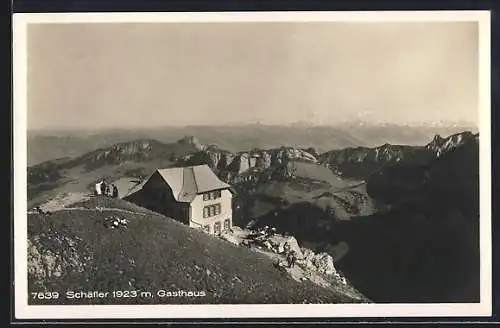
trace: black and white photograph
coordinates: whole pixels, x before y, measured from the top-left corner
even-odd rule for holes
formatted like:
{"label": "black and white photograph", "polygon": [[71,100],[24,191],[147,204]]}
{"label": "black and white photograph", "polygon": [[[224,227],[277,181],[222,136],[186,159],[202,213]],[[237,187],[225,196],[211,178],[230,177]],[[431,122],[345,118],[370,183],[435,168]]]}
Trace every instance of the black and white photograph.
{"label": "black and white photograph", "polygon": [[14,14],[14,184],[15,282],[16,315],[25,318],[167,318],[296,317],[485,316],[491,313],[490,107],[489,12],[375,12],[38,14]]}

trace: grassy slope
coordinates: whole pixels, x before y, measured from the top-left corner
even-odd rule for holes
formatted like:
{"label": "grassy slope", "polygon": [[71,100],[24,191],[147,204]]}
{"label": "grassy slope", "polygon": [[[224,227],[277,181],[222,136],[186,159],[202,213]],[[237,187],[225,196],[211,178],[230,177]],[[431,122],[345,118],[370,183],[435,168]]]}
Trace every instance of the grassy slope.
{"label": "grassy slope", "polygon": [[245,226],[249,221],[257,220],[258,225],[287,226],[292,220],[294,225],[302,222],[307,225],[325,224],[326,229],[335,219],[346,220],[354,216],[373,214],[378,210],[378,206],[367,194],[364,182],[350,179],[340,178],[327,168],[316,164],[300,162],[294,162],[296,179],[288,181],[277,180],[254,184],[249,183],[247,187],[243,184],[239,186],[240,192],[235,202],[241,206],[236,212],[236,225]]}
{"label": "grassy slope", "polygon": [[[298,283],[276,269],[268,258],[245,248],[237,247],[193,229],[188,228],[170,219],[144,211],[143,215],[115,212],[118,216],[127,218],[129,222],[127,229],[111,229],[103,227],[103,219],[109,212],[71,210],[57,212],[50,216],[30,215],[28,219],[28,237],[41,254],[55,253],[56,263],[62,263],[63,268],[61,277],[41,278],[42,272],[40,268],[29,276],[29,291],[56,290],[63,292],[69,290],[145,290],[155,293],[158,289],[175,290],[179,289],[196,291],[205,290],[208,296],[199,298],[167,298],[104,300],[110,303],[170,303],[300,303],[304,302],[321,303],[348,302],[352,300],[338,292],[321,288],[309,282]],[[99,204],[114,208],[139,209],[121,200],[107,200],[108,204],[102,203],[88,204],[89,209]]]}
{"label": "grassy slope", "polygon": [[354,180],[350,180],[342,178],[337,175],[330,169],[324,166],[311,163],[296,161],[291,161],[294,171],[296,176],[306,179],[329,183],[332,188],[341,189],[357,183],[358,181]]}
{"label": "grassy slope", "polygon": [[324,212],[330,209],[334,215],[336,219],[346,220],[353,216],[358,216],[364,214],[371,214],[376,211],[376,206],[367,195],[365,185],[361,183],[354,183],[350,185],[344,180],[341,185],[333,185],[329,183],[323,183],[315,180],[305,179],[299,179],[289,182],[271,182],[264,185],[260,186],[252,196],[253,200],[253,204],[250,209],[250,215],[255,218],[265,215],[274,210],[287,211],[287,216],[293,215],[293,211],[297,210],[297,207],[310,207]]}

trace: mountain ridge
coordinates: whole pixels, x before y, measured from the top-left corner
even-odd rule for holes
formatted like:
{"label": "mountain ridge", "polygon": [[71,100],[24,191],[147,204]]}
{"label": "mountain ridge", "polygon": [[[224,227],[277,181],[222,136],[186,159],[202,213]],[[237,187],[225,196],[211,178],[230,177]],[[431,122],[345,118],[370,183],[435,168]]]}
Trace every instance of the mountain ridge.
{"label": "mountain ridge", "polygon": [[476,131],[473,127],[468,128],[447,126],[439,127],[424,126],[420,127],[408,127],[395,125],[381,126],[349,126],[345,125],[337,126],[294,127],[290,126],[268,126],[267,125],[222,126],[218,127],[202,126],[175,127],[132,129],[112,129],[93,131],[40,132],[28,132],[28,165],[31,166],[49,160],[62,157],[76,157],[99,148],[108,147],[116,143],[145,138],[155,139],[165,143],[172,143],[187,135],[193,135],[198,137],[201,143],[208,145],[212,144],[232,152],[257,148],[275,148],[285,145],[305,148],[313,147],[320,152],[356,146],[372,147],[380,144],[389,143],[394,144],[399,143],[417,145],[428,141],[436,134],[447,135],[469,129]]}

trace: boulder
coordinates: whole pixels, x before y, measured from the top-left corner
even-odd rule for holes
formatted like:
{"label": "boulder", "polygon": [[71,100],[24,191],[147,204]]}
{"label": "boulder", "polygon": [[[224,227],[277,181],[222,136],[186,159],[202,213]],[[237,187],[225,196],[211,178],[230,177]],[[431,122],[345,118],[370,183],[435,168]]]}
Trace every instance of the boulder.
{"label": "boulder", "polygon": [[278,250],[278,253],[283,253],[285,250],[287,244],[288,246],[290,251],[294,251],[298,259],[299,259],[303,258],[303,254],[301,249],[297,241],[293,236],[287,237],[282,236],[278,235],[275,235],[268,239],[273,246],[273,247]]}
{"label": "boulder", "polygon": [[313,257],[312,262],[315,266],[316,267],[318,272],[323,273],[328,275],[332,275],[336,273],[336,270],[334,264],[333,257],[326,253],[319,253],[321,254],[317,254]]}

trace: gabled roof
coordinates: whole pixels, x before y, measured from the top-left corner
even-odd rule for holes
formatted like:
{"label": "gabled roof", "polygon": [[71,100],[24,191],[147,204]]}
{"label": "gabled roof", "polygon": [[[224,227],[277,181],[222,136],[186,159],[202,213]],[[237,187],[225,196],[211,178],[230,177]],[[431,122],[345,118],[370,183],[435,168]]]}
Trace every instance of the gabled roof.
{"label": "gabled roof", "polygon": [[157,171],[162,178],[171,188],[175,199],[180,202],[191,202],[197,194],[199,194],[215,190],[225,189],[229,189],[230,185],[226,184],[218,178],[208,165],[197,165],[199,166],[179,167],[163,169],[158,169]]}

